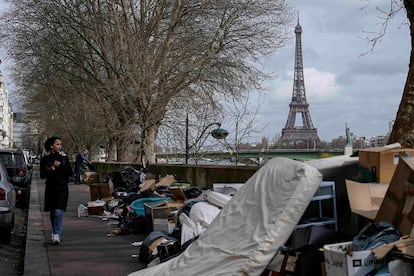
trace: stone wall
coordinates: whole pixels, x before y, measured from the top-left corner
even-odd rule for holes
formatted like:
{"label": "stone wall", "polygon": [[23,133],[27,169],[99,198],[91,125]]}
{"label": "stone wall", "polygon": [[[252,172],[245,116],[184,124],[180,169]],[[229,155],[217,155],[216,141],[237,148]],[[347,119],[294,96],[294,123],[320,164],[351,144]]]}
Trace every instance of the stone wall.
{"label": "stone wall", "polygon": [[[149,171],[157,176],[174,175],[177,181],[190,183],[194,186],[199,186],[205,188],[212,188],[212,183],[245,183],[258,169],[258,167],[252,166],[213,166],[189,165],[153,164],[149,166]],[[105,182],[108,174],[112,172],[123,170],[126,166],[131,166],[138,170],[140,169],[140,165],[128,163],[110,162],[93,162],[101,182]]]}

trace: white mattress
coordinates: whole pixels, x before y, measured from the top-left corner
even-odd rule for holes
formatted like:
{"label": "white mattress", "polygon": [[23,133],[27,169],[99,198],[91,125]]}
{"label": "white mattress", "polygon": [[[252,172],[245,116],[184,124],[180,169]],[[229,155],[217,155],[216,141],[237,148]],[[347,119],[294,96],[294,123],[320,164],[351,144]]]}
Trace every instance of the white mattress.
{"label": "white mattress", "polygon": [[199,238],[194,242],[179,256],[161,264],[131,273],[130,276],[177,275],[183,276],[204,275],[260,275],[277,251],[287,240],[305,211],[311,199],[317,190],[322,180],[322,176],[317,169],[304,163],[285,158],[274,158],[269,161],[252,176],[225,206]]}

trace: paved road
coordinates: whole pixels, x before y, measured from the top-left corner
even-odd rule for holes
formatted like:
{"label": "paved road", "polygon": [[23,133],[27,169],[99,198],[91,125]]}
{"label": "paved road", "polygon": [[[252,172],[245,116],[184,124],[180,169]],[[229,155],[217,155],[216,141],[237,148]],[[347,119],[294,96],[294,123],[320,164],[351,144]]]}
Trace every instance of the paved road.
{"label": "paved road", "polygon": [[0,243],[0,261],[1,275],[6,276],[23,275],[24,267],[24,259],[25,249],[26,233],[27,211],[17,208],[15,214],[15,226],[13,232],[11,241],[8,243]]}

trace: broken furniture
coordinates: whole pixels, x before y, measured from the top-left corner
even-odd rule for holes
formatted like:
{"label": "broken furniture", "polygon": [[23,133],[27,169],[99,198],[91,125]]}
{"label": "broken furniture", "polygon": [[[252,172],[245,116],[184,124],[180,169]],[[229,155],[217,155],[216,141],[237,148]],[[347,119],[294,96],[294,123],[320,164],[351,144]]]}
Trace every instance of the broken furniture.
{"label": "broken furniture", "polygon": [[[302,219],[297,226],[296,229],[304,228],[310,226],[314,226],[319,225],[317,226],[328,225],[334,225],[336,231],[337,229],[337,218],[336,201],[335,182],[331,181],[324,181],[320,184],[319,188],[311,200],[309,204],[308,209],[313,206],[311,205],[316,203],[318,210],[318,214],[316,217],[308,218],[302,218]],[[324,209],[325,209],[323,205],[325,201],[329,201],[331,211],[329,215],[325,215]]]}

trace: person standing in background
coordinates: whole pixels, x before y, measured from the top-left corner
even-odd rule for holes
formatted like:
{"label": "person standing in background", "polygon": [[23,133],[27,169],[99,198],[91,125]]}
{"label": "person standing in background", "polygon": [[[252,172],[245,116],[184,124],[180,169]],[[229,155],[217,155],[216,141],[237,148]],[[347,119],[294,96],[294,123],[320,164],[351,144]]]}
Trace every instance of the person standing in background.
{"label": "person standing in background", "polygon": [[149,172],[147,168],[143,168],[139,176],[140,183],[144,183],[145,179],[146,180],[148,172]]}
{"label": "person standing in background", "polygon": [[66,211],[68,201],[69,193],[68,181],[70,176],[74,174],[67,155],[62,150],[62,139],[56,136],[52,136],[45,141],[44,148],[46,153],[42,157],[40,163],[40,179],[46,179],[45,184],[44,211],[50,211],[50,219],[52,227],[52,236],[51,236],[53,244],[57,245],[61,243],[61,238],[63,227],[63,216]]}
{"label": "person standing in background", "polygon": [[84,168],[89,165],[90,162],[89,161],[87,158],[87,157],[89,153],[87,149],[86,148],[81,151],[81,153],[80,151],[76,157],[75,164],[75,175],[76,173],[75,180],[75,184],[79,184],[82,183],[81,176],[81,175],[84,171],[83,167]]}

